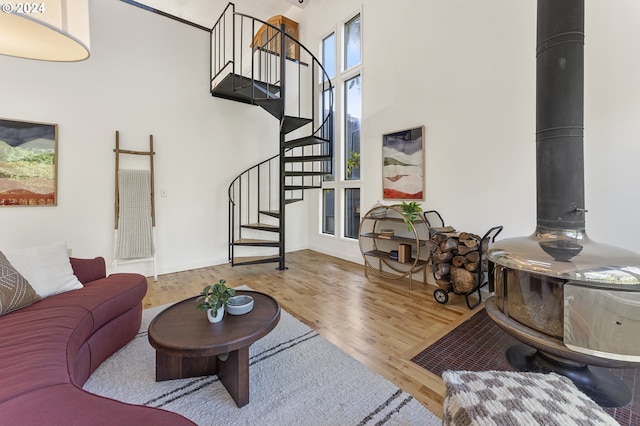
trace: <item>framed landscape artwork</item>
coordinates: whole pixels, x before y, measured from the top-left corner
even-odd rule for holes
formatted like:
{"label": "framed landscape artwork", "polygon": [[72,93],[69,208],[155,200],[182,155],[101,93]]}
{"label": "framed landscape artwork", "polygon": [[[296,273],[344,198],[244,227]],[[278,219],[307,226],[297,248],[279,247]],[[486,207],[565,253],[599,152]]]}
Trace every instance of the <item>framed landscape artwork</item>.
{"label": "framed landscape artwork", "polygon": [[401,200],[424,200],[424,126],[414,128],[383,135],[383,198]]}
{"label": "framed landscape artwork", "polygon": [[0,119],[0,206],[51,206],[57,204],[57,124],[49,124]]}

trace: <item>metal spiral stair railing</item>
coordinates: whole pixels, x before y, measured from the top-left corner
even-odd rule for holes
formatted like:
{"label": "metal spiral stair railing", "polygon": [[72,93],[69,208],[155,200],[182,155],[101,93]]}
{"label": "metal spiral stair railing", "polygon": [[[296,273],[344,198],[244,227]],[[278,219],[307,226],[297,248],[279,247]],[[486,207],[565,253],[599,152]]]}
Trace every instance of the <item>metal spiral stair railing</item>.
{"label": "metal spiral stair railing", "polygon": [[[229,3],[211,30],[211,92],[213,96],[258,106],[264,109],[279,121],[279,140],[277,153],[239,174],[229,186],[229,262],[233,265],[278,262],[278,269],[285,269],[285,206],[304,199],[304,190],[321,187],[322,177],[333,172],[333,90],[328,75],[319,60],[303,45],[286,33],[284,26],[279,28],[259,19],[235,11],[234,3]],[[259,29],[267,27],[267,36],[258,41],[255,36]],[[251,256],[241,258],[237,253],[242,249]],[[263,235],[276,235],[278,239],[262,237]]]}

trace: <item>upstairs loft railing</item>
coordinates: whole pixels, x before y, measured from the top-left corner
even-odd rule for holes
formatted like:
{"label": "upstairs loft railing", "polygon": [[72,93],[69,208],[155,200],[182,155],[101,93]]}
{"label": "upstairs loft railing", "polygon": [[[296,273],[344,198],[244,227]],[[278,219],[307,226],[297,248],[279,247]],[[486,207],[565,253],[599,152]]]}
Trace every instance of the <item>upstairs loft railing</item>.
{"label": "upstairs loft railing", "polygon": [[[328,136],[330,116],[333,112],[333,91],[328,74],[318,59],[303,45],[296,39],[279,28],[263,20],[244,14],[235,12],[235,4],[229,3],[212,28],[210,34],[211,59],[210,64],[210,90],[214,89],[228,75],[235,77],[234,86],[237,90],[246,89],[253,104],[257,101],[279,99],[284,100],[284,115],[310,118],[312,130],[305,133],[324,137]],[[256,34],[265,26],[268,30],[260,40],[255,40]],[[285,61],[280,60],[281,50],[286,50]],[[282,83],[285,72],[287,76],[284,86]],[[327,93],[327,96],[318,96],[319,93]],[[291,137],[301,137],[297,133]],[[285,45],[284,49],[276,47]],[[318,110],[324,111],[319,115]]]}

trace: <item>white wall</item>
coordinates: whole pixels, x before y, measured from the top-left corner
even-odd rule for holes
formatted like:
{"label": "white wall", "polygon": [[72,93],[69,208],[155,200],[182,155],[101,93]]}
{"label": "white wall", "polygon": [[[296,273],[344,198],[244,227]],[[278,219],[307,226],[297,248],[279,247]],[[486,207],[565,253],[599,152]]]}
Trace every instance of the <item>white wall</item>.
{"label": "white wall", "polygon": [[[0,56],[0,78],[2,82],[0,112],[2,118],[59,124],[58,207],[0,207],[0,248],[16,248],[65,239],[77,257],[104,256],[111,263],[113,247],[115,130],[120,130],[122,149],[148,150],[149,134],[153,134],[156,154],[157,228],[159,273],[164,273],[227,262],[227,187],[239,172],[277,152],[278,122],[259,108],[214,98],[208,92],[209,68],[209,40],[208,33],[115,0],[91,1],[91,56],[87,61],[75,63],[51,63]],[[293,231],[289,233],[289,248],[306,248],[305,219],[298,221],[288,218]],[[151,274],[150,265],[130,265],[121,269]],[[124,156],[122,167],[135,166],[139,159]],[[160,197],[160,189],[166,189],[167,198]]]}
{"label": "white wall", "polygon": [[[333,26],[361,7],[363,11],[363,33],[362,210],[366,211],[381,198],[381,134],[425,124],[426,191],[423,209],[439,209],[447,223],[461,230],[483,233],[493,225],[504,225],[503,237],[530,235],[536,227],[535,151],[535,72],[536,2],[452,0],[413,1],[409,0],[313,0],[304,11],[300,26],[304,43],[317,48],[320,40]],[[640,115],[640,60],[633,45],[640,37],[640,3],[635,0],[593,0],[586,3],[585,84],[585,148],[587,231],[592,238],[639,252],[637,212],[640,202],[640,189],[634,177],[640,149],[636,124]],[[311,248],[362,262],[357,244],[320,236],[313,222],[318,220],[319,199],[310,204],[309,244]]]}
{"label": "white wall", "polygon": [[[167,198],[157,198],[159,263],[161,273],[226,262],[227,185],[238,172],[276,152],[277,123],[260,109],[212,98],[208,93],[208,34],[114,0],[91,1],[92,56],[86,62],[63,64],[40,62],[0,56],[1,101],[0,118],[59,123],[59,203],[57,207],[0,207],[0,247],[19,247],[65,239],[76,256],[104,256],[110,261],[113,247],[114,131],[120,130],[125,148],[145,149],[151,132],[156,142],[156,187],[167,189]],[[287,15],[300,22],[301,40],[313,51],[330,28],[361,7],[363,14],[363,211],[381,199],[381,134],[422,124],[426,125],[426,198],[422,207],[441,211],[448,223],[460,229],[481,233],[494,224],[505,225],[503,237],[529,235],[535,226],[535,2],[515,2],[511,0],[423,0],[314,0],[302,11],[294,6]],[[592,0],[586,4],[585,91],[585,150],[587,226],[591,238],[640,252],[636,218],[640,200],[635,174],[640,148],[635,124],[640,114],[640,62],[635,44],[640,38],[640,3],[636,0]],[[297,205],[288,211],[288,247],[292,250],[307,247],[362,262],[357,243],[318,236],[318,194],[311,194],[308,205]],[[148,275],[150,270],[139,265],[136,269]]]}
{"label": "white wall", "polygon": [[638,212],[640,205],[640,187],[637,173],[640,156],[640,135],[638,128],[640,113],[640,57],[635,53],[640,35],[640,28],[637,24],[640,17],[640,2],[629,0],[610,2],[599,0],[586,3],[585,42],[585,178],[587,218],[587,229],[593,240],[618,245],[640,253]]}

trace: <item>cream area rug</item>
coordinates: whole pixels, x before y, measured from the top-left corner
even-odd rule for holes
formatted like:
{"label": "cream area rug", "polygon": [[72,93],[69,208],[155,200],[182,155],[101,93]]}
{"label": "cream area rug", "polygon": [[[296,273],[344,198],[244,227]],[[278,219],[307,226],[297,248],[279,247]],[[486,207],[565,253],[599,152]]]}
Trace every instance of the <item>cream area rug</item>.
{"label": "cream area rug", "polygon": [[441,425],[441,420],[413,398],[382,377],[374,373],[282,309],[280,322],[273,331],[250,346],[250,403],[239,409],[216,376],[155,382],[155,352],[148,342],[147,331],[150,320],[167,306],[144,310],[141,330],[131,342],[103,363],[89,379],[83,388],[89,392],[130,403],[161,408],[178,413],[201,425],[303,425],[307,426],[344,425]]}

